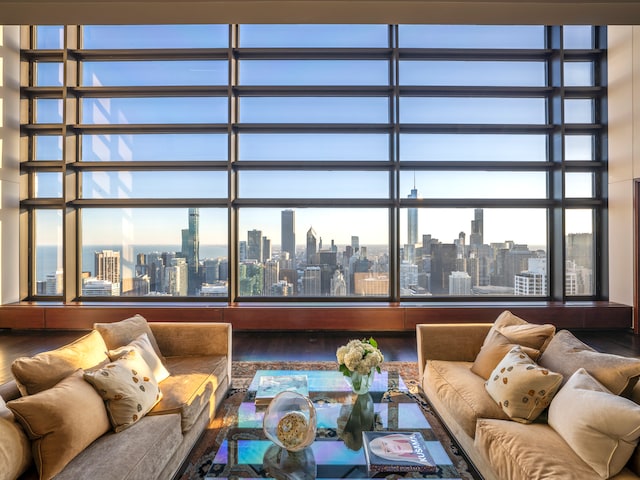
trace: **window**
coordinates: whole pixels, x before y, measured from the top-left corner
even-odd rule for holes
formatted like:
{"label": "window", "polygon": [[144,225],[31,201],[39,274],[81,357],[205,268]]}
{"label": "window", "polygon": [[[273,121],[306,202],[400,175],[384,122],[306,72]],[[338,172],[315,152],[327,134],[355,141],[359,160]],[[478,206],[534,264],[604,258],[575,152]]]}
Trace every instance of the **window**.
{"label": "window", "polygon": [[448,301],[496,299],[601,299],[606,241],[606,28],[591,26],[351,25],[88,25],[24,27],[22,95],[24,144],[21,167],[26,179],[21,206],[26,213],[30,255],[23,271],[28,278],[28,299],[140,301]]}

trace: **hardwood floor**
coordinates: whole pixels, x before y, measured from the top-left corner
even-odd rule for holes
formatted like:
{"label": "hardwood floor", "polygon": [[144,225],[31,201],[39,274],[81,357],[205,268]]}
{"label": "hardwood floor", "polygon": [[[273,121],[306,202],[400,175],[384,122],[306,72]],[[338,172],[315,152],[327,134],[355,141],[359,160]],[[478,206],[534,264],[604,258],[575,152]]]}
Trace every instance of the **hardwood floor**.
{"label": "hardwood floor", "polygon": [[[282,332],[247,331],[233,331],[233,361],[271,361],[275,360],[306,361],[334,361],[336,348],[351,339],[362,337],[362,332],[320,332],[316,331]],[[10,366],[14,359],[21,356],[30,356],[46,350],[57,348],[78,338],[86,332],[82,331],[38,331],[0,330],[0,385],[12,379]],[[640,357],[640,337],[635,335],[630,331],[574,331],[577,337],[597,350],[627,356]],[[415,332],[385,332],[373,334],[380,345],[387,361],[417,361]]]}

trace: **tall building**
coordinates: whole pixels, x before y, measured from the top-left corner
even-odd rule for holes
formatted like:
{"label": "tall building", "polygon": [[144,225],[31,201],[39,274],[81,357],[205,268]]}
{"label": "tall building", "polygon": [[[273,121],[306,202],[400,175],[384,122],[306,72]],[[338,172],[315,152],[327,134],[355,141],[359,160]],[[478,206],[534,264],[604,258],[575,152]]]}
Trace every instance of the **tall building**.
{"label": "tall building", "polygon": [[269,260],[265,263],[263,272],[264,278],[263,282],[264,288],[264,296],[272,296],[274,292],[273,286],[279,283],[279,263],[273,260]]}
{"label": "tall building", "polygon": [[290,253],[288,257],[295,260],[295,211],[291,210],[285,210],[281,212],[281,251]]}
{"label": "tall building", "polygon": [[471,278],[467,272],[461,271],[452,271],[449,275],[449,295],[471,295]]}
{"label": "tall building", "polygon": [[483,245],[483,208],[475,208],[474,211],[474,220],[471,221],[470,245],[473,246]]}
{"label": "tall building", "polygon": [[316,233],[312,227],[310,227],[306,235],[306,261],[307,265],[312,265],[316,264],[316,255],[318,247],[317,246],[317,237]]}
{"label": "tall building", "polygon": [[352,236],[351,239],[351,247],[353,251],[353,254],[356,255],[359,253],[360,244],[359,240],[359,236]]}
{"label": "tall building", "polygon": [[121,259],[119,251],[107,250],[103,250],[100,252],[95,252],[95,276],[97,280],[102,280],[110,282],[113,284],[113,290],[118,292],[116,295],[120,295],[120,259]]}
{"label": "tall building", "polygon": [[[411,206],[408,210],[408,245],[415,245],[418,241],[418,213],[417,208]],[[418,199],[418,193],[414,183],[414,187],[411,191],[407,198],[412,199]]]}
{"label": "tall building", "polygon": [[272,254],[271,245],[271,241],[268,237],[264,236],[262,238],[262,255],[261,262],[263,263],[271,259]]}
{"label": "tall building", "polygon": [[186,258],[188,270],[188,294],[193,296],[203,280],[200,278],[199,257],[199,208],[189,208],[188,215],[188,229],[182,231],[182,253]]}
{"label": "tall building", "polygon": [[321,268],[318,266],[309,266],[304,269],[303,283],[304,295],[307,296],[321,296]]}
{"label": "tall building", "polygon": [[247,260],[256,260],[261,263],[263,257],[262,248],[262,231],[254,229],[249,231],[248,230],[247,245]]}

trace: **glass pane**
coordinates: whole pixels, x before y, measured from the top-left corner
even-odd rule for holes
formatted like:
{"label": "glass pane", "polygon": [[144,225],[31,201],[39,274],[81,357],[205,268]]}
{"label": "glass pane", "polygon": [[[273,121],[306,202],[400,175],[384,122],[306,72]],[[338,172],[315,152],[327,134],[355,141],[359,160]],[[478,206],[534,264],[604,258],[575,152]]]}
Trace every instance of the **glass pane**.
{"label": "glass pane", "polygon": [[[240,296],[346,297],[365,296],[389,296],[388,258],[389,254],[389,209],[371,208],[353,209],[307,208],[293,210],[244,208],[239,210],[239,272]],[[295,255],[291,257],[288,250],[283,249],[281,245],[295,245]]]}
{"label": "glass pane", "polygon": [[546,85],[546,66],[544,62],[488,61],[400,61],[399,72],[401,85],[452,86],[542,86]]}
{"label": "glass pane", "polygon": [[389,62],[385,60],[249,60],[240,60],[239,72],[239,85],[343,85],[347,86],[356,85],[389,85]]}
{"label": "glass pane", "polygon": [[547,161],[547,135],[512,135],[490,134],[400,134],[400,161],[543,161]]}
{"label": "glass pane", "polygon": [[516,198],[520,199],[531,198],[547,198],[547,174],[543,172],[533,172],[459,171],[402,171],[400,177],[400,192],[408,192],[415,188],[420,196],[417,198],[445,198],[449,199],[462,198],[497,198],[501,199]]}
{"label": "glass pane", "polygon": [[546,124],[546,101],[541,98],[470,98],[448,97],[400,97],[400,121],[407,123],[424,123],[433,124],[438,123],[467,124]]}
{"label": "glass pane", "polygon": [[61,172],[35,172],[35,198],[61,198],[63,193],[62,188],[62,181],[63,177]]}
{"label": "glass pane", "polygon": [[595,254],[593,232],[593,219],[594,213],[592,209],[565,210],[566,252],[565,291],[566,296],[595,295],[595,279],[594,264]]}
{"label": "glass pane", "polygon": [[56,26],[38,25],[36,28],[36,49],[52,49],[56,50],[64,48],[64,26]]}
{"label": "glass pane", "polygon": [[184,61],[135,61],[93,62],[83,62],[82,75],[82,85],[87,86],[176,86],[187,85],[191,86],[214,85],[228,85],[228,61],[182,60]]}
{"label": "glass pane", "polygon": [[57,161],[62,160],[62,137],[53,135],[39,135],[34,137],[35,149],[34,156],[34,160],[53,161]]}
{"label": "glass pane", "polygon": [[226,97],[186,97],[182,98],[82,98],[82,122],[88,124],[131,124],[148,123],[152,124],[167,123],[187,124],[196,123],[226,123],[228,116],[228,102]]}
{"label": "glass pane", "polygon": [[592,62],[564,62],[564,82],[565,86],[594,86],[594,74],[593,72],[594,66]]}
{"label": "glass pane", "polygon": [[168,48],[227,48],[229,43],[229,25],[175,25],[91,25],[82,27],[83,41],[83,48],[88,49],[144,49],[151,48],[155,49]]}
{"label": "glass pane", "polygon": [[227,198],[227,171],[121,171],[117,172],[103,171],[89,172],[82,173],[82,198],[89,199],[111,198],[116,199],[149,198]]}
{"label": "glass pane", "polygon": [[38,123],[62,123],[63,115],[63,103],[61,99],[35,99],[36,116],[35,121]]}
{"label": "glass pane", "polygon": [[37,62],[35,64],[36,80],[35,86],[63,86],[63,64],[55,62]]}
{"label": "glass pane", "polygon": [[81,161],[181,161],[228,160],[228,134],[102,134],[90,135],[86,134],[81,137],[82,144]]}
{"label": "glass pane", "polygon": [[547,209],[453,208],[401,208],[400,213],[400,243],[401,247],[400,284],[401,296],[543,296],[547,295]]}
{"label": "glass pane", "polygon": [[347,172],[339,171],[324,170],[320,171],[239,171],[239,197],[244,198],[383,198],[388,198],[389,192],[389,176],[388,172],[368,171],[351,171]]}
{"label": "glass pane", "polygon": [[591,172],[567,172],[565,175],[565,198],[594,198],[594,174]]}
{"label": "glass pane", "polygon": [[509,49],[540,49],[545,47],[545,31],[543,26],[517,26],[461,25],[399,25],[399,47],[404,48],[474,48],[482,49],[486,48]]}
{"label": "glass pane", "polygon": [[214,296],[226,300],[228,293],[228,251],[227,244],[228,226],[226,209],[202,208],[126,208],[122,209],[102,208],[92,209],[86,208],[81,211],[82,271],[88,273],[88,278],[83,279],[82,296]]}
{"label": "glass pane", "polygon": [[594,160],[594,138],[590,135],[567,135],[564,140],[565,140],[564,149],[565,147],[565,160],[584,161]]}
{"label": "glass pane", "polygon": [[247,123],[387,123],[389,119],[389,99],[381,97],[242,97],[240,101],[240,122]]}
{"label": "glass pane", "polygon": [[303,160],[316,161],[323,160],[327,161],[338,160],[389,160],[389,143],[390,139],[388,134],[254,134],[240,133],[238,137],[239,141],[239,150],[238,154],[240,160]]}
{"label": "glass pane", "polygon": [[62,210],[38,210],[34,211],[35,251],[36,295],[63,295],[63,275],[62,244],[63,240],[62,229]]}
{"label": "glass pane", "polygon": [[345,48],[388,47],[388,25],[332,25],[310,24],[282,24],[262,25],[243,25],[239,26],[240,47],[251,48],[257,47],[280,48],[317,48],[321,47],[330,48],[340,47]]}
{"label": "glass pane", "polygon": [[563,28],[563,47],[566,49],[589,49],[593,48],[593,31],[592,27],[588,25],[584,26],[578,25],[565,25]]}
{"label": "glass pane", "polygon": [[564,116],[564,123],[593,123],[594,115],[594,103],[592,99],[565,99],[564,104],[565,109]]}

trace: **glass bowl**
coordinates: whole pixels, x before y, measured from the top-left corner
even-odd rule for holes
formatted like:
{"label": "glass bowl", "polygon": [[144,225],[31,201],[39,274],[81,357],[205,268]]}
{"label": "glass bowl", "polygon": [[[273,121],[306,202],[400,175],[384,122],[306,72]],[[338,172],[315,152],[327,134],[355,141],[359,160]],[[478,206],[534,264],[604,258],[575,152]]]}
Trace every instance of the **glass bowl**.
{"label": "glass bowl", "polygon": [[263,421],[263,430],[266,437],[277,445],[291,452],[299,451],[310,445],[315,439],[317,425],[315,408],[309,398],[296,392],[284,391],[277,394],[269,404],[265,413]]}

